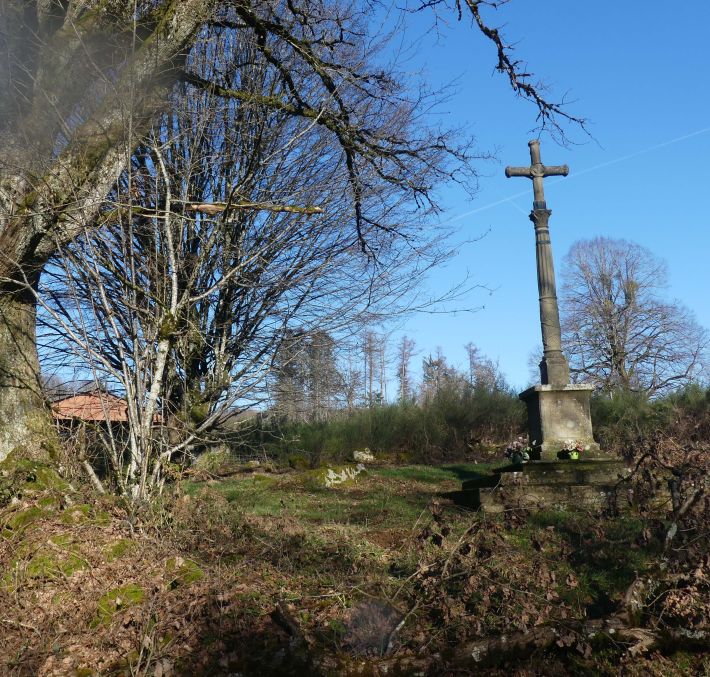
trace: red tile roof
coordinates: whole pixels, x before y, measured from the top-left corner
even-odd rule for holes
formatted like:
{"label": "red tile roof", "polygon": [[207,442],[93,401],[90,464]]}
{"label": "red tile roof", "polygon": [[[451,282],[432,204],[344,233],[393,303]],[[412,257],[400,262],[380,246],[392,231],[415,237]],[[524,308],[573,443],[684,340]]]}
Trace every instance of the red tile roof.
{"label": "red tile roof", "polygon": [[67,420],[80,419],[86,421],[98,421],[127,422],[127,403],[122,399],[111,394],[102,392],[76,395],[53,403],[52,408],[54,418],[58,420]]}

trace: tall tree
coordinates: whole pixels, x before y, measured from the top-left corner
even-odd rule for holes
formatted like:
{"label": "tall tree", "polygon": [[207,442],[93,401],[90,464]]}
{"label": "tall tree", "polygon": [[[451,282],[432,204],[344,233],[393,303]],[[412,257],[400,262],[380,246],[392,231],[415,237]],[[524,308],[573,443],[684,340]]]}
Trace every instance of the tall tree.
{"label": "tall tree", "polygon": [[466,351],[468,359],[469,375],[469,383],[477,389],[484,389],[488,391],[501,390],[506,390],[508,386],[497,365],[489,358],[481,354],[480,350],[474,343],[470,342],[463,347]]}
{"label": "tall tree", "polygon": [[414,392],[414,388],[411,375],[411,360],[414,354],[416,345],[414,341],[406,336],[403,336],[400,341],[397,352],[397,370],[398,392],[399,401],[404,403],[412,400]]}
{"label": "tall tree", "polygon": [[664,392],[688,383],[700,375],[705,365],[708,334],[695,320],[692,313],[680,302],[664,299],[663,294],[667,286],[666,264],[641,245],[623,240],[596,238],[575,243],[564,261],[562,296],[563,335],[572,373],[576,379],[590,381],[605,393],[618,389],[641,392],[651,395]]}

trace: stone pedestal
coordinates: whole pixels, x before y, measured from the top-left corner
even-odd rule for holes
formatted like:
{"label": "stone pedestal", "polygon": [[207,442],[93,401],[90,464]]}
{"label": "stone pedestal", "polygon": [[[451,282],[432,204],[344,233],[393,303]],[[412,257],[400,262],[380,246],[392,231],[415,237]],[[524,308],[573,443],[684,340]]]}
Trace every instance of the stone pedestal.
{"label": "stone pedestal", "polygon": [[532,458],[536,460],[557,460],[566,442],[570,440],[581,443],[590,448],[580,454],[583,460],[609,457],[600,451],[599,445],[593,440],[590,410],[590,398],[594,386],[570,384],[564,386],[546,385],[535,385],[520,394],[519,398],[525,402],[527,407],[529,438],[533,451]]}
{"label": "stone pedestal", "polygon": [[476,509],[482,508],[485,512],[498,513],[510,508],[522,508],[535,510],[577,508],[603,508],[613,504],[618,508],[625,508],[628,504],[625,487],[618,483],[630,472],[623,461],[614,459],[594,460],[533,461],[529,463],[501,467],[486,476],[464,482],[461,491],[453,492],[450,496],[457,504]]}

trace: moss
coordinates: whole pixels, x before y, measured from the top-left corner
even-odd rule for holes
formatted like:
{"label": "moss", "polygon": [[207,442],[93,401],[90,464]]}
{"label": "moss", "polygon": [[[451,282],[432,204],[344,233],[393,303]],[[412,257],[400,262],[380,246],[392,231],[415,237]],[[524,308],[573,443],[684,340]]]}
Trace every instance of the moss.
{"label": "moss", "polygon": [[74,552],[64,553],[55,552],[51,550],[44,549],[37,552],[27,564],[24,573],[25,577],[31,579],[45,579],[50,580],[65,576],[69,576],[75,572],[86,567],[85,561]]}
{"label": "moss", "polygon": [[12,498],[38,492],[52,492],[56,494],[69,492],[72,488],[51,465],[34,460],[25,458],[15,449],[6,458],[0,465],[0,505],[7,504]]}
{"label": "moss", "polygon": [[61,516],[61,520],[66,524],[79,524],[92,523],[100,526],[104,526],[110,523],[110,515],[104,511],[96,510],[91,506],[87,504],[79,504],[66,509]]}
{"label": "moss", "polygon": [[70,507],[61,514],[61,521],[68,524],[81,524],[89,521],[91,513],[91,507],[86,504],[81,504]]}
{"label": "moss", "polygon": [[51,580],[70,575],[79,570],[87,567],[87,561],[81,557],[72,537],[68,534],[59,534],[49,538],[49,545],[42,546],[36,550],[28,544],[23,544],[2,580],[3,586],[8,586],[19,580]]}
{"label": "moss", "polygon": [[60,499],[56,496],[45,496],[37,501],[38,506],[42,507],[48,511],[56,510],[60,508],[61,503]]}
{"label": "moss", "polygon": [[22,530],[34,522],[46,516],[48,511],[38,506],[32,506],[32,507],[13,513],[6,523],[3,529],[3,534],[6,538]]}
{"label": "moss", "polygon": [[261,474],[254,474],[252,477],[253,484],[260,489],[275,488],[279,483],[276,478]]}
{"label": "moss", "polygon": [[53,425],[50,412],[47,409],[43,408],[31,413],[26,417],[26,424],[28,429],[36,438],[40,440],[40,449],[53,461],[59,458],[61,450],[61,446],[56,428]]}
{"label": "moss", "polygon": [[190,407],[189,414],[190,420],[197,425],[203,422],[208,416],[210,412],[208,403],[197,403]]}
{"label": "moss", "polygon": [[122,538],[111,544],[105,549],[104,554],[107,562],[111,562],[121,558],[135,548],[135,542],[129,539]]}
{"label": "moss", "polygon": [[39,402],[35,408],[27,412],[23,418],[23,423],[30,441],[26,444],[20,444],[13,448],[0,465],[0,469],[9,470],[23,461],[27,461],[45,464],[56,461],[60,457],[61,445],[57,431],[52,422],[51,414],[48,409]]}
{"label": "moss", "polygon": [[120,610],[141,604],[144,600],[145,594],[143,590],[140,586],[133,584],[128,584],[108,591],[100,598],[97,605],[97,614],[91,622],[90,627],[95,628],[101,625],[108,625],[115,614]]}
{"label": "moss", "polygon": [[162,341],[170,338],[177,332],[177,322],[175,317],[171,313],[167,313],[161,323],[158,333],[158,339]]}
{"label": "moss", "polygon": [[166,566],[166,570],[170,579],[168,586],[173,589],[179,586],[186,586],[202,579],[205,575],[203,571],[194,561],[180,557],[167,559]]}
{"label": "moss", "polygon": [[75,542],[75,540],[71,534],[65,533],[67,534],[57,534],[51,537],[50,540],[52,543],[60,547],[65,548],[72,546]]}

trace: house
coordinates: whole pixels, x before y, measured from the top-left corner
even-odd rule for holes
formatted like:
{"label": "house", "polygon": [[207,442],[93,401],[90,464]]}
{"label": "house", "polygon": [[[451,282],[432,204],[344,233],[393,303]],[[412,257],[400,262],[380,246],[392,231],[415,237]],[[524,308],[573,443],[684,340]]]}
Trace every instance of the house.
{"label": "house", "polygon": [[95,390],[94,392],[82,393],[67,397],[54,402],[51,405],[53,416],[58,423],[77,421],[99,423],[127,423],[128,419],[127,412],[127,404],[125,400],[105,391]]}

